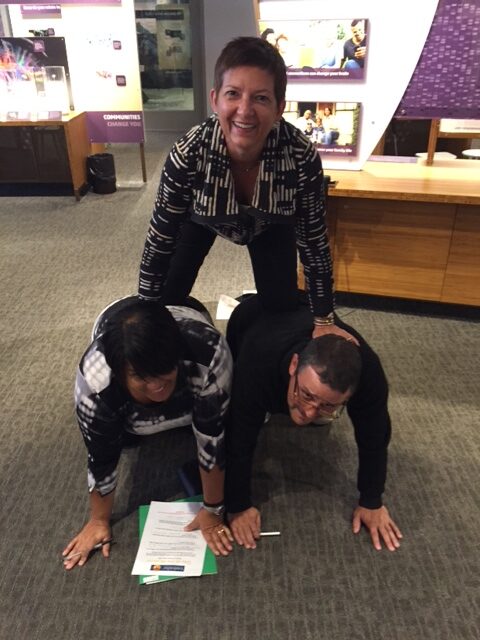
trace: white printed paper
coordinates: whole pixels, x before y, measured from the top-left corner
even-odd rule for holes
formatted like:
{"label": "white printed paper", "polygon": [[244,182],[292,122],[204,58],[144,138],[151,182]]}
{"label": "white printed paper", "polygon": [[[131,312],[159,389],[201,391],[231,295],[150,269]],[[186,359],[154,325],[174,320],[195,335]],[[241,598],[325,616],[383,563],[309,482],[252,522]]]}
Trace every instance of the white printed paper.
{"label": "white printed paper", "polygon": [[200,531],[185,532],[184,527],[192,521],[202,505],[197,502],[151,502],[143,533],[134,565],[132,571],[132,575],[155,575],[185,577],[190,576],[201,576],[206,548],[206,543]]}

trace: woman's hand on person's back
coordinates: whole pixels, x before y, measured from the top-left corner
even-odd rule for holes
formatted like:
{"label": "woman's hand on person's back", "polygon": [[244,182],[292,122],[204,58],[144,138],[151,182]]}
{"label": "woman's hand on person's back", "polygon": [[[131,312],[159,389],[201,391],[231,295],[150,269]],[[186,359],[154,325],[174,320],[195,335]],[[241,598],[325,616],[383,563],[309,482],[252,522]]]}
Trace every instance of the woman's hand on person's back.
{"label": "woman's hand on person's back", "polygon": [[344,338],[349,341],[354,342],[359,347],[359,341],[352,335],[343,329],[339,327],[334,324],[322,326],[314,326],[314,330],[311,338],[316,338],[328,334],[333,334],[338,335]]}

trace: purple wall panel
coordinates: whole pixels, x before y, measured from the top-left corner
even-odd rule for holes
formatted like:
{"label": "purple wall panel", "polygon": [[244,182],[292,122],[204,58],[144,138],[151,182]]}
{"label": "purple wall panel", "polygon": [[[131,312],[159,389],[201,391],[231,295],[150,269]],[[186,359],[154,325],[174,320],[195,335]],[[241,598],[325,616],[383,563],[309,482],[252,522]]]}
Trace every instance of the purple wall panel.
{"label": "purple wall panel", "polygon": [[434,20],[417,67],[396,112],[395,117],[420,118],[441,118],[480,119],[480,0],[440,0]]}

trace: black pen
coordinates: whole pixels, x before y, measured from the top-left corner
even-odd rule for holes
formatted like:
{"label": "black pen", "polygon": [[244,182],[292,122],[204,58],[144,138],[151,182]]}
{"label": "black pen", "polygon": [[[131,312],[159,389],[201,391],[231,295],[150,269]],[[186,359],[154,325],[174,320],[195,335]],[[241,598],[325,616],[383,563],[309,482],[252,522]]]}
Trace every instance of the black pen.
{"label": "black pen", "polygon": [[[110,539],[102,542],[100,542],[93,546],[93,547],[89,553],[90,553],[95,550],[101,549],[104,545],[109,544],[113,542],[113,538]],[[83,554],[83,552],[77,552],[75,553],[70,555],[64,558],[62,556],[62,562],[67,562],[73,558],[79,556]]]}

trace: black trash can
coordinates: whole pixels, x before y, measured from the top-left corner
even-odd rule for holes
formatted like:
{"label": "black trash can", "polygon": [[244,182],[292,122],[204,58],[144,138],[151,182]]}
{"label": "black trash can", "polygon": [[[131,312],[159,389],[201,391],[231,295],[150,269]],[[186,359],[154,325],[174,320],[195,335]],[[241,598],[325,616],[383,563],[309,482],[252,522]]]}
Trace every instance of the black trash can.
{"label": "black trash can", "polygon": [[100,153],[91,155],[87,157],[87,167],[88,181],[95,193],[100,194],[108,194],[116,192],[116,176],[113,155],[108,153]]}

